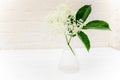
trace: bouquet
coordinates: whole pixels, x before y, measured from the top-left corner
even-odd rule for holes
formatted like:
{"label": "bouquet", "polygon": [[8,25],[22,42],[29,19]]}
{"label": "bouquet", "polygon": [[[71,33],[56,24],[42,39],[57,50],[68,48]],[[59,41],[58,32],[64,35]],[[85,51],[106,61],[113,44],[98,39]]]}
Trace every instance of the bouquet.
{"label": "bouquet", "polygon": [[90,42],[90,41],[87,35],[84,31],[85,30],[93,29],[104,30],[110,30],[109,25],[106,21],[100,20],[93,20],[87,23],[86,22],[86,21],[90,14],[92,9],[91,5],[85,5],[80,8],[77,12],[72,11],[71,8],[70,8],[66,5],[61,5],[58,7],[57,8],[55,11],[54,10],[52,14],[48,15],[48,22],[52,27],[58,31],[62,32],[64,34],[66,41],[67,44],[73,54],[75,55],[75,53],[70,43],[71,43],[71,39],[75,38],[73,37],[78,37],[83,43],[85,47],[87,50],[88,51],[89,51],[91,47]]}

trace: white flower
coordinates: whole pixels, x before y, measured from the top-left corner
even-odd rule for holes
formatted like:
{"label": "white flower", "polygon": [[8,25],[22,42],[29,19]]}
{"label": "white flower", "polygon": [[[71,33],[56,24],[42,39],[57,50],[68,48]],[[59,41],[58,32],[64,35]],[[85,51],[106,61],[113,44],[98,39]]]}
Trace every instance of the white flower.
{"label": "white flower", "polygon": [[81,27],[74,27],[73,34],[77,34],[78,31],[81,31]]}
{"label": "white flower", "polygon": [[57,11],[60,13],[64,14],[63,15],[68,17],[68,15],[72,14],[73,16],[73,13],[70,7],[67,6],[69,5],[62,4],[61,5],[57,7]]}
{"label": "white flower", "polygon": [[[51,26],[52,27],[57,30],[59,32],[65,32],[66,30],[66,24],[65,23],[67,22],[68,18],[69,15],[73,15],[73,13],[71,9],[67,6],[68,5],[63,4],[59,6],[58,6],[55,11],[54,11],[49,15],[47,17],[47,21]],[[57,28],[55,28],[55,27],[56,27]]]}

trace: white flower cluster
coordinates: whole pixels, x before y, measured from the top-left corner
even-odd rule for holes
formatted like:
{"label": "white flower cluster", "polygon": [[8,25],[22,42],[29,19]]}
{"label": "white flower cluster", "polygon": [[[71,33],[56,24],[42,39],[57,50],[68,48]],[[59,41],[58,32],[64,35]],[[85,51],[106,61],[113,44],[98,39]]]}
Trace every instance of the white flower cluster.
{"label": "white flower cluster", "polygon": [[82,20],[80,20],[76,22],[75,17],[75,13],[73,13],[73,12],[67,5],[63,4],[58,7],[57,8],[54,12],[51,12],[53,13],[47,16],[47,20],[51,27],[52,26],[53,27],[55,31],[59,32],[63,32],[64,34],[64,32],[71,35],[75,35],[78,31],[80,31],[83,25],[82,24]]}

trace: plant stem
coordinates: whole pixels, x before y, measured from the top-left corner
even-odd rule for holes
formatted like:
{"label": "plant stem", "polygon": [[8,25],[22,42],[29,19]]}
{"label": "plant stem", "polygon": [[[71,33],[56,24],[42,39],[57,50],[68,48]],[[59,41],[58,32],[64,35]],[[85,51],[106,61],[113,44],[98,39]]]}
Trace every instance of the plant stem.
{"label": "plant stem", "polygon": [[71,35],[69,39],[69,45],[72,38]]}
{"label": "plant stem", "polygon": [[69,38],[69,41],[66,34],[65,37],[67,44],[74,56],[75,56],[75,53],[72,48],[70,44],[71,39],[72,37]]}

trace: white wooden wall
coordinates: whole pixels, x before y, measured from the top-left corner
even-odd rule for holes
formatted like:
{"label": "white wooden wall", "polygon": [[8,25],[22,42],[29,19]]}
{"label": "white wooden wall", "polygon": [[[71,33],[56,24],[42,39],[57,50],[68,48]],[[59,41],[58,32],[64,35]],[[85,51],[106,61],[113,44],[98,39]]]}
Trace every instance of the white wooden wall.
{"label": "white wooden wall", "polygon": [[[55,9],[55,7],[61,3],[65,3],[71,4],[73,5],[73,9],[76,10],[80,7],[85,4],[92,4],[93,10],[93,12],[88,20],[97,19],[104,19],[108,21],[109,22],[111,22],[109,6],[110,6],[109,1],[110,0],[82,0],[84,1],[78,0],[66,0],[68,1],[62,0],[0,0],[0,49],[30,49],[49,48],[62,48],[64,45],[64,39],[62,35],[55,35],[48,30],[49,29],[45,22],[44,17],[51,11]],[[110,32],[106,31],[90,31],[92,30],[86,32],[88,33],[92,43],[91,42],[92,47],[95,47],[108,46],[110,37]],[[74,43],[75,47],[79,47],[83,46],[79,40],[77,38]]]}
{"label": "white wooden wall", "polygon": [[111,4],[112,8],[112,14],[111,14],[113,18],[112,25],[113,26],[112,29],[113,30],[111,34],[111,46],[115,48],[120,49],[120,0],[115,0],[113,1],[112,2],[112,6]]}

